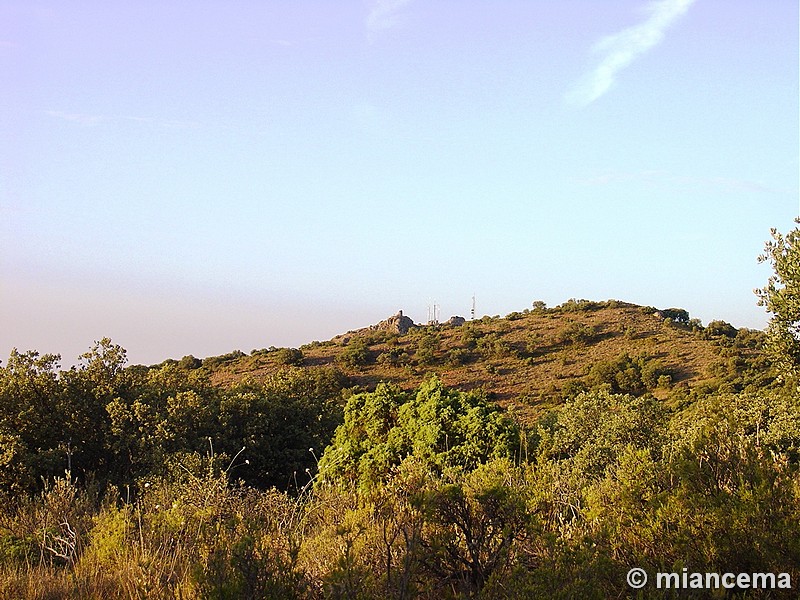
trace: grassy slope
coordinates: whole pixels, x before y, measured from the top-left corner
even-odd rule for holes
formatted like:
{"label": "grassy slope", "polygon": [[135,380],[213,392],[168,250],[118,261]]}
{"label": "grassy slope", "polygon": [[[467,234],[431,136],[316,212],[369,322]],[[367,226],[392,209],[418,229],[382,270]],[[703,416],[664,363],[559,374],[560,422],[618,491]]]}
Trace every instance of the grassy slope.
{"label": "grassy slope", "polygon": [[[733,357],[753,362],[760,354],[753,349],[725,347],[718,339],[710,339],[686,326],[677,326],[639,306],[613,301],[588,310],[569,310],[551,309],[512,314],[505,318],[488,317],[458,326],[422,327],[403,335],[363,330],[339,336],[328,342],[315,342],[303,347],[302,368],[336,367],[351,377],[354,385],[371,390],[381,381],[391,381],[407,389],[415,387],[427,373],[438,373],[445,384],[464,390],[482,388],[504,405],[514,404],[526,421],[561,399],[568,386],[579,380],[588,384],[589,371],[594,364],[614,359],[623,353],[657,359],[671,375],[671,384],[651,390],[654,395],[665,398],[679,389],[687,390],[718,385],[723,367]],[[215,368],[214,381],[223,386],[245,378],[262,379],[284,368],[277,351],[264,351],[221,363]],[[364,340],[368,351],[367,364],[347,365],[340,357],[354,340]],[[425,360],[416,352],[425,336],[439,337],[431,358]],[[379,356],[395,347],[395,353],[407,353],[406,364],[390,365]],[[582,325],[594,334],[587,340],[569,340],[569,333]],[[458,348],[462,355],[454,361]]]}

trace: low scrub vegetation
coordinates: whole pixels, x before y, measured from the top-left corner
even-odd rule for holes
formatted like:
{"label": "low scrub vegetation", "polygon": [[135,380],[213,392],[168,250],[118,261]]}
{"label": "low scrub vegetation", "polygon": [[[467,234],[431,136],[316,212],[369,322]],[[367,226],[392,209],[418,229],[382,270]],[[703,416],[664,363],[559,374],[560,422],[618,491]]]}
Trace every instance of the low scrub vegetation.
{"label": "low scrub vegetation", "polygon": [[480,397],[451,390],[432,378],[413,394],[388,386],[349,399],[343,420],[318,464],[298,474],[297,486],[287,490],[247,486],[236,475],[250,451],[227,457],[209,448],[173,457],[164,469],[141,475],[131,486],[104,485],[71,473],[47,479],[44,489],[5,505],[0,533],[0,596],[12,598],[470,598],[608,598],[626,594],[625,574],[632,564],[653,572],[687,564],[697,571],[774,571],[800,578],[800,424],[798,402],[790,396],[715,395],[675,413],[655,399],[603,392],[582,393],[542,419],[535,429],[524,432],[503,412]]}

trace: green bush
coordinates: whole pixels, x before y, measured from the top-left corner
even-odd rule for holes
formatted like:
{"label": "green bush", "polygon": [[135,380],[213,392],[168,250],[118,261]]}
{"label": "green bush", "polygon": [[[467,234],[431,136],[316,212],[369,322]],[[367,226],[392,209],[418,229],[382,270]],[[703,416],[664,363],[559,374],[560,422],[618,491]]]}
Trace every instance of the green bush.
{"label": "green bush", "polygon": [[344,350],[338,355],[336,360],[345,365],[351,367],[356,367],[368,364],[370,361],[370,354],[366,343],[362,338],[354,337],[348,343]]}
{"label": "green bush", "polygon": [[688,311],[680,308],[669,308],[667,309],[661,309],[658,311],[664,319],[668,319],[675,323],[682,324],[688,324],[690,320]]}
{"label": "green bush", "polygon": [[471,354],[466,348],[452,348],[447,354],[446,365],[450,367],[457,367],[466,364],[471,358]]}
{"label": "green bush", "polygon": [[178,366],[183,369],[191,370],[199,368],[202,366],[203,362],[202,360],[197,358],[192,355],[186,355],[178,362]]}
{"label": "green bush", "polygon": [[571,298],[555,308],[562,313],[565,312],[580,312],[597,310],[604,307],[606,303],[581,299]]}
{"label": "green bush", "polygon": [[212,371],[215,371],[223,365],[234,361],[247,355],[238,349],[229,353],[212,357],[208,357],[202,360],[202,366],[207,368]]}
{"label": "green bush", "polygon": [[440,348],[441,342],[441,338],[439,332],[429,332],[421,336],[417,342],[417,348],[414,357],[418,364],[423,365],[431,365],[436,362]]}
{"label": "green bush", "polygon": [[517,426],[495,405],[479,395],[446,389],[437,378],[433,377],[421,385],[415,394],[406,393],[391,385],[380,384],[375,392],[352,396],[345,407],[344,422],[337,430],[333,440],[320,461],[319,472],[324,481],[338,483],[354,482],[367,488],[379,485],[406,456],[413,455],[439,470],[449,466],[471,469],[491,458],[512,455],[520,442]]}
{"label": "green bush", "polygon": [[704,333],[706,338],[717,338],[722,337],[731,338],[735,338],[738,333],[737,329],[727,322],[720,320],[714,320],[709,322],[705,329]]}
{"label": "green bush", "polygon": [[282,365],[293,366],[300,366],[303,362],[304,356],[301,350],[294,348],[279,348],[274,353],[277,362]]}
{"label": "green bush", "polygon": [[573,321],[564,326],[556,335],[556,339],[557,343],[568,343],[572,345],[581,345],[591,343],[599,339],[599,334],[597,328],[586,324]]}
{"label": "green bush", "polygon": [[410,357],[407,352],[398,347],[392,347],[379,354],[376,360],[378,364],[394,366],[402,366],[410,363]]}
{"label": "green bush", "polygon": [[613,360],[596,362],[591,368],[587,380],[593,386],[607,385],[611,392],[638,395],[654,389],[664,384],[666,380],[660,378],[672,375],[669,371],[660,361],[643,356],[632,358],[626,353],[622,353]]}

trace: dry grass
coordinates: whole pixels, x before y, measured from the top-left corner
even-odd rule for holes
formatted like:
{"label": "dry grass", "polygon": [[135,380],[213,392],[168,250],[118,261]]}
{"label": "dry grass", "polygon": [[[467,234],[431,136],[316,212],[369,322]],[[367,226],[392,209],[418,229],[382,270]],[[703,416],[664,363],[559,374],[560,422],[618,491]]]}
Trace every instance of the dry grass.
{"label": "dry grass", "polygon": [[[378,332],[361,331],[337,337],[328,342],[310,344],[304,347],[303,368],[335,367],[345,372],[360,389],[372,390],[380,381],[393,381],[405,389],[415,389],[427,373],[436,372],[445,384],[463,391],[482,389],[503,405],[513,404],[524,421],[532,420],[561,399],[568,384],[585,379],[593,364],[614,359],[624,353],[658,359],[672,375],[672,385],[687,390],[714,382],[713,367],[720,359],[720,345],[685,328],[673,325],[635,305],[623,303],[612,303],[601,308],[569,312],[551,310],[517,313],[511,318],[484,318],[456,327],[444,325],[434,328],[422,328],[401,336],[385,336]],[[268,354],[243,357],[227,364],[213,374],[214,383],[227,385],[245,378],[264,379],[285,367]],[[360,337],[367,342],[370,358],[366,365],[349,366],[338,360],[349,340]],[[432,361],[423,364],[416,355],[420,341],[427,333],[438,336],[439,342]],[[582,326],[594,332],[593,340],[575,342],[563,339],[565,330]],[[407,364],[391,365],[381,361],[380,356],[391,349],[408,355]],[[663,399],[670,393],[670,389],[656,389],[653,393]],[[460,352],[464,358],[463,364],[454,364],[451,358]],[[466,341],[472,331],[473,345]]]}

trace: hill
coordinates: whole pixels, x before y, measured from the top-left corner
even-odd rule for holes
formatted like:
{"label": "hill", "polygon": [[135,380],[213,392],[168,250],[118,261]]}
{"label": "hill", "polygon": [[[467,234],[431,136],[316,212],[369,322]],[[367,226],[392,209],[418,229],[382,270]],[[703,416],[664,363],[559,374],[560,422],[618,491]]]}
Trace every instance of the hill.
{"label": "hill", "polygon": [[705,327],[682,309],[657,309],[614,300],[599,302],[572,299],[553,309],[536,302],[537,308],[469,321],[456,317],[443,324],[417,325],[400,313],[378,324],[334,337],[328,341],[315,341],[298,349],[274,348],[254,350],[247,356],[241,351],[202,360],[186,357],[180,362],[212,371],[213,382],[225,386],[248,379],[263,380],[290,365],[306,369],[336,368],[346,375],[357,390],[372,390],[382,381],[392,381],[404,389],[416,388],[426,375],[435,372],[446,385],[465,391],[481,389],[503,406],[513,406],[523,422],[530,422],[548,408],[584,390],[606,386],[610,391],[640,395],[648,393],[673,403],[719,390],[735,391],[764,385],[767,371],[760,348],[763,332],[736,328],[722,321],[712,321]]}

